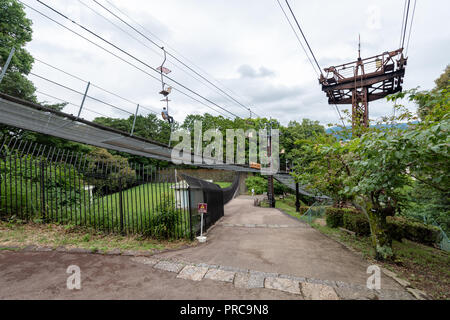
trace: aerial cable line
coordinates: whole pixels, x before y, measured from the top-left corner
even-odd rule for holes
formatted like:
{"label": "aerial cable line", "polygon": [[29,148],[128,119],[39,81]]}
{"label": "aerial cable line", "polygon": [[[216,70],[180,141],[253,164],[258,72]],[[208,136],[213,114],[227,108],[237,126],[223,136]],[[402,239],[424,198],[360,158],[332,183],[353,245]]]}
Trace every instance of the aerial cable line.
{"label": "aerial cable line", "polygon": [[414,3],[413,11],[411,19],[410,28],[408,38],[406,49],[405,55],[406,57],[408,52],[410,40],[412,29],[415,13],[416,6],[417,0],[415,0]]}
{"label": "aerial cable line", "polygon": [[407,10],[406,12],[404,28],[403,35],[402,43],[401,48],[404,48],[404,44],[406,36],[406,32],[408,23],[409,10],[410,6],[410,0],[408,0],[407,6]]}
{"label": "aerial cable line", "polygon": [[[36,9],[28,5],[20,0],[18,0],[21,4],[50,20],[61,27],[80,37],[95,46],[110,54],[125,63],[142,72],[159,82],[160,82],[160,79],[141,68],[123,58],[89,39],[75,31],[67,27],[61,23],[43,13]],[[180,90],[176,88],[172,88],[181,94],[195,101],[200,103],[206,107],[220,114],[224,115],[224,114],[203,102]],[[225,115],[228,119],[230,117]],[[198,96],[202,97],[201,95]]]}
{"label": "aerial cable line", "polygon": [[[155,68],[123,49],[109,41],[87,28],[75,21],[71,19],[62,13],[41,1],[37,0],[40,3],[67,20],[73,23],[84,30],[106,43],[128,56],[133,59],[159,74],[160,72]],[[166,76],[166,78],[187,90],[212,104],[228,113],[229,113],[238,118],[241,118],[232,112],[227,110],[209,99],[201,95],[172,78]]]}
{"label": "aerial cable line", "polygon": [[[158,51],[149,46],[139,39],[132,35],[128,32],[122,28],[120,27],[108,18],[103,15],[91,7],[80,0],[78,0],[82,5],[86,7],[97,15],[101,17],[120,30],[139,43],[158,55],[162,55]],[[188,72],[179,66],[175,64],[173,65],[183,72],[194,79],[202,83],[202,80],[199,79]],[[231,101],[233,101],[232,100],[224,95],[223,96]]]}
{"label": "aerial cable line", "polygon": [[[43,80],[56,85],[70,91],[80,95],[83,96],[85,95],[83,92],[78,91],[74,89],[42,76],[32,72],[28,73]],[[96,98],[89,95],[86,95],[87,99],[88,98],[97,102],[101,103],[118,110],[131,115],[135,114],[131,112],[122,108]]]}
{"label": "aerial cable line", "polygon": [[[56,97],[47,93],[41,92],[43,91],[36,90],[36,93],[52,98],[66,104],[71,105],[75,107],[79,108],[80,106],[72,102],[67,101],[67,100]],[[106,115],[90,109],[84,106],[83,105],[83,110],[87,110],[88,111],[96,114],[103,117],[108,118],[108,116]]]}
{"label": "aerial cable line", "polygon": [[[297,39],[301,46],[311,65],[317,76],[320,77],[320,76],[316,69],[314,64],[311,60],[308,53],[300,39],[296,31],[284,9],[279,0],[277,0],[278,3],[281,9]],[[343,118],[339,109],[336,103],[334,103],[337,113],[337,114],[343,125],[345,128],[345,122],[344,124]],[[317,63],[317,65],[320,71],[320,67]],[[302,29],[299,26],[300,30]]]}
{"label": "aerial cable line", "polygon": [[402,19],[402,24],[400,32],[399,49],[400,47],[401,49],[402,37],[404,27],[405,17],[407,2],[409,0],[404,0],[403,12]]}
{"label": "aerial cable line", "polygon": [[[83,79],[79,77],[61,69],[41,60],[37,58],[33,59],[51,68],[69,76],[75,79],[85,83],[90,83],[90,86],[94,87],[98,89],[125,101],[131,104],[136,105],[139,103],[130,100],[110,91],[99,86],[93,83]],[[155,114],[159,113],[154,111],[140,104],[140,108],[146,109],[146,110]]]}
{"label": "aerial cable line", "polygon": [[285,0],[286,3],[297,25],[308,47],[315,62],[317,66],[320,71],[321,75],[323,75],[322,70],[318,63],[316,58],[309,44],[297,19],[290,5],[289,4],[288,0]]}
{"label": "aerial cable line", "polygon": [[[247,111],[252,108],[246,106],[223,90],[201,74],[192,68],[172,54],[166,51],[167,54],[174,59],[207,82],[225,95],[234,102]],[[154,41],[130,24],[106,7],[100,3],[98,1],[94,0],[94,2],[105,10],[139,34],[146,39],[156,46],[161,49],[163,47]],[[108,0],[105,1],[119,12],[137,25],[142,29],[156,38],[164,44],[165,42],[133,19]],[[220,82],[213,77],[207,72],[195,64],[176,50],[172,48],[172,50],[189,62],[198,69],[212,78],[216,82],[235,95],[238,96],[235,92],[225,86]],[[251,112],[259,117],[262,117],[252,110]]]}
{"label": "aerial cable line", "polygon": [[[167,55],[174,59],[181,64],[200,77],[218,90],[224,94],[229,98],[247,111],[248,111],[249,108],[240,102],[216,85],[202,75],[192,68],[179,59],[171,53],[167,51],[166,50]],[[124,20],[116,14],[109,9],[104,6],[96,0],[93,0],[94,2],[112,15],[132,29],[146,39],[156,46],[161,49],[162,47],[155,42],[133,26]]]}
{"label": "aerial cable line", "polygon": [[278,3],[284,15],[296,37],[303,50],[311,65],[313,69],[318,77],[319,78],[320,76],[315,67],[311,59],[299,37],[287,14],[286,13],[279,0],[277,0]]}

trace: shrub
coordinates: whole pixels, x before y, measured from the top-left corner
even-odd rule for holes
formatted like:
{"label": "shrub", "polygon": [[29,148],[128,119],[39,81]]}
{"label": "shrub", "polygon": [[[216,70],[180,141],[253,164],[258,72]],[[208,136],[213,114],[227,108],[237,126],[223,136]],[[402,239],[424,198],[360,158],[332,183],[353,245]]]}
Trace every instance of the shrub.
{"label": "shrub", "polygon": [[175,236],[176,231],[178,222],[178,214],[176,209],[168,201],[159,205],[156,209],[156,213],[150,217],[148,222],[148,226],[144,232],[144,235],[152,237],[159,239],[169,239]]}
{"label": "shrub", "polygon": [[335,228],[343,226],[343,215],[345,211],[344,210],[339,208],[330,207],[326,209],[326,220],[327,226],[332,227],[330,228]]}
{"label": "shrub", "polygon": [[347,209],[344,213],[343,216],[343,227],[349,230],[354,231],[357,235],[361,235],[365,236],[370,235],[371,231],[370,230],[370,226],[369,222],[367,218],[363,213],[356,211]]}
{"label": "shrub", "polygon": [[394,217],[388,217],[387,220],[390,234],[392,238],[399,241],[403,238],[413,241],[429,245],[433,244],[439,241],[441,233],[439,229],[434,226],[426,225],[418,221],[410,219],[400,216]]}
{"label": "shrub", "polygon": [[267,191],[267,180],[262,177],[256,176],[250,176],[245,181],[247,189],[248,189],[250,193],[253,188],[255,193],[256,194],[262,194]]}
{"label": "shrub", "polygon": [[[255,192],[255,194],[262,194],[266,192],[268,187],[268,182],[266,178],[259,176],[251,176],[246,179],[245,184],[246,182],[246,186],[250,193],[253,188]],[[274,181],[274,193],[277,195],[290,192],[290,189],[286,186],[282,184],[275,180]]]}

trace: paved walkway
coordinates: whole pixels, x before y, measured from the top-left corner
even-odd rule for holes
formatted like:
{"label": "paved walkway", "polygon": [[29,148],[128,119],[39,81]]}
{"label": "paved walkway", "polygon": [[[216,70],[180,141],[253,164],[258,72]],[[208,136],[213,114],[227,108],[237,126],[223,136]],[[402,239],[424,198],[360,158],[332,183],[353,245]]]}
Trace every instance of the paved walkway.
{"label": "paved walkway", "polygon": [[[412,299],[411,295],[392,279],[382,274],[380,291],[366,290],[367,263],[347,249],[308,226],[274,209],[254,207],[251,197],[239,197],[225,207],[225,217],[208,232],[208,243],[194,247],[147,257],[115,256],[60,252],[27,252],[0,251],[0,299]],[[66,288],[66,270],[69,265],[79,265],[82,273],[82,291],[71,291]]]}

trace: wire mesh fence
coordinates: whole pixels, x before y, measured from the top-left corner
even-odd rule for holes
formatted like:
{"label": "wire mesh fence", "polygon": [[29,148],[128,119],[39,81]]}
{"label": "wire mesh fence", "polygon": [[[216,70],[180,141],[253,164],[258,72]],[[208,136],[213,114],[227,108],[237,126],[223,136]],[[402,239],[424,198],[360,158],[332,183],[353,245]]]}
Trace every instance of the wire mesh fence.
{"label": "wire mesh fence", "polygon": [[174,169],[160,169],[139,164],[130,164],[126,161],[108,161],[98,157],[94,159],[87,155],[45,146],[29,141],[5,137],[0,143],[0,219],[17,219],[29,221],[54,222],[84,226],[108,232],[142,235],[159,238],[192,238],[190,202],[186,200],[189,196],[189,186],[180,188],[176,182],[176,174]]}

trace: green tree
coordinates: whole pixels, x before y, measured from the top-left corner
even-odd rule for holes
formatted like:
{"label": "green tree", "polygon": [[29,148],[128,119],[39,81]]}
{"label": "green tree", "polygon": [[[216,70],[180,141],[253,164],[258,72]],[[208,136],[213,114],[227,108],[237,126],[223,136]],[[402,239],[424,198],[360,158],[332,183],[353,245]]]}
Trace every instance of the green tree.
{"label": "green tree", "polygon": [[416,92],[415,97],[413,97],[416,102],[418,106],[418,114],[423,121],[427,115],[429,115],[433,108],[436,106],[435,99],[440,97],[440,90],[448,90],[450,86],[450,65],[447,65],[445,71],[441,74],[439,78],[435,80],[435,88],[430,92]]}
{"label": "green tree", "polygon": [[0,0],[0,65],[3,67],[9,55],[11,49],[14,47],[16,51],[12,59],[6,74],[0,86],[0,91],[7,94],[33,102],[37,102],[35,94],[35,88],[32,82],[25,77],[31,70],[34,60],[30,53],[25,48],[26,44],[32,40],[32,21],[26,18],[23,5],[14,0]]}
{"label": "green tree", "polygon": [[[406,129],[395,126],[378,125],[368,129],[359,137],[355,137],[346,141],[339,141],[334,137],[320,137],[301,145],[296,155],[298,160],[294,175],[301,184],[307,184],[314,190],[332,197],[336,203],[349,202],[366,214],[370,225],[372,238],[378,259],[390,259],[394,256],[391,236],[388,231],[386,218],[400,212],[406,200],[404,189],[413,185],[417,180],[431,188],[446,193],[450,184],[449,155],[450,141],[449,137],[450,121],[449,113],[441,110],[449,110],[445,90],[441,90],[439,95],[432,98],[437,105],[433,108],[436,117],[427,117],[427,121],[417,124],[410,122]],[[407,95],[413,100],[422,99],[428,94],[423,92],[419,96],[410,91],[395,96],[389,99],[394,101]],[[396,118],[406,120],[416,119],[402,106],[396,107],[403,112]],[[427,99],[434,94],[429,92]]]}

